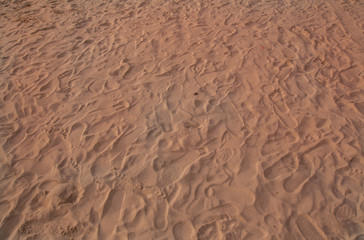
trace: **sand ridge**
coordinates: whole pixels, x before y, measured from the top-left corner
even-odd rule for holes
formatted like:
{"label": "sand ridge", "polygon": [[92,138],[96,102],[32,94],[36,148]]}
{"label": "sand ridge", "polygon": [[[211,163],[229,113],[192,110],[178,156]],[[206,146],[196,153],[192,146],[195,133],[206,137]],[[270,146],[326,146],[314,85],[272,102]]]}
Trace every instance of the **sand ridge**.
{"label": "sand ridge", "polygon": [[364,61],[364,2],[355,0],[281,1],[257,0],[212,1],[72,0],[13,0],[0,2],[0,239],[227,239],[364,239]]}

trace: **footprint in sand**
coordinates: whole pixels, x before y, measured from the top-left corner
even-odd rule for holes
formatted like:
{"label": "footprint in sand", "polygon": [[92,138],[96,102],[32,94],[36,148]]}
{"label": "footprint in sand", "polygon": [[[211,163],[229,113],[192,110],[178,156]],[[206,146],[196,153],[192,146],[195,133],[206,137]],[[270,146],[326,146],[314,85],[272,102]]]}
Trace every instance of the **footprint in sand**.
{"label": "footprint in sand", "polygon": [[125,191],[122,189],[114,189],[109,193],[106,201],[103,208],[101,220],[98,230],[99,234],[99,237],[105,239],[109,238],[112,233],[113,233],[117,226],[117,220],[120,218],[121,214],[121,208],[125,199]]}
{"label": "footprint in sand", "polygon": [[179,101],[182,89],[182,86],[180,85],[174,84],[167,90],[168,92],[168,94],[166,102],[168,108],[170,112],[175,112],[178,106]]}
{"label": "footprint in sand", "polygon": [[233,156],[234,153],[232,149],[228,148],[223,148],[225,149],[220,149],[216,150],[216,155],[217,163],[220,165],[224,164],[230,160]]}
{"label": "footprint in sand", "polygon": [[288,146],[290,146],[297,141],[297,138],[294,133],[287,131],[284,136],[279,137],[278,139],[268,140],[267,141],[262,147],[261,152],[262,155],[265,156],[271,155],[280,152],[282,152],[282,150],[287,149]]}
{"label": "footprint in sand", "polygon": [[299,165],[299,163],[297,155],[293,153],[289,153],[284,156],[279,159],[279,160],[269,167],[264,170],[264,174],[265,178],[272,180],[280,176],[285,175],[291,173],[297,169]]}
{"label": "footprint in sand", "polygon": [[313,174],[314,167],[314,163],[318,161],[315,160],[323,159],[329,155],[333,151],[330,145],[327,141],[323,140],[315,146],[304,153],[301,157],[299,164],[298,169],[292,173],[292,175],[284,180],[283,185],[286,191],[290,192],[294,192],[305,184]]}
{"label": "footprint in sand", "polygon": [[317,225],[308,215],[301,215],[297,217],[296,222],[298,228],[302,235],[303,235],[304,239],[305,239],[326,240],[327,238],[325,234]]}
{"label": "footprint in sand", "polygon": [[[224,223],[234,221],[235,217],[239,217],[239,208],[233,204],[222,204],[212,208],[203,212],[195,217],[193,221],[195,228],[198,229],[197,234],[197,239],[223,239],[223,230],[225,233],[227,229],[224,228]],[[237,234],[228,234],[231,236],[238,234],[238,232],[234,232]]]}
{"label": "footprint in sand", "polygon": [[309,160],[304,156],[303,156],[296,171],[293,172],[292,175],[284,180],[283,185],[285,190],[290,193],[295,191],[299,188],[303,186],[311,176],[312,175],[312,171],[313,165],[312,167],[312,162]]}
{"label": "footprint in sand", "polygon": [[170,132],[173,130],[172,121],[172,117],[168,109],[169,108],[164,105],[166,104],[160,104],[162,105],[158,105],[155,109],[155,113],[157,117],[158,121],[162,128],[163,132]]}
{"label": "footprint in sand", "polygon": [[244,138],[245,139],[250,133],[249,129],[245,126],[244,120],[242,119],[235,106],[234,103],[230,102],[224,102],[219,105],[225,115],[225,125],[227,129],[231,134],[235,136]]}
{"label": "footprint in sand", "polygon": [[168,225],[168,215],[169,207],[168,203],[166,199],[157,199],[156,204],[155,214],[154,219],[154,227],[159,230],[161,231],[166,229]]}
{"label": "footprint in sand", "polygon": [[335,214],[337,218],[337,219],[342,220],[354,218],[356,215],[356,210],[346,204],[344,204],[340,206],[335,210]]}
{"label": "footprint in sand", "polygon": [[281,89],[279,88],[271,92],[269,95],[270,100],[272,101],[275,114],[277,115],[284,125],[285,125],[289,128],[296,128],[298,124],[297,120],[292,117],[290,113],[290,111],[285,102],[283,94]]}
{"label": "footprint in sand", "polygon": [[182,221],[177,223],[173,226],[173,235],[175,239],[176,240],[185,240],[196,239],[196,234],[194,229],[191,223],[186,221]]}
{"label": "footprint in sand", "polygon": [[69,184],[60,184],[60,185],[54,188],[54,196],[56,199],[57,206],[58,205],[69,204],[74,205],[81,199],[83,192],[80,186],[73,185]]}
{"label": "footprint in sand", "polygon": [[204,211],[196,216],[193,221],[194,226],[201,226],[205,225],[214,221],[218,221],[222,218],[230,218],[233,216],[238,216],[239,214],[239,209],[236,204],[225,203],[227,204],[222,204]]}
{"label": "footprint in sand", "polygon": [[165,187],[174,183],[178,181],[182,176],[189,166],[190,166],[200,158],[200,155],[198,151],[192,151],[187,153],[183,156],[161,170],[160,176],[156,184],[160,187]]}
{"label": "footprint in sand", "polygon": [[202,226],[198,229],[197,235],[197,239],[200,240],[216,239],[217,240],[222,239],[222,234],[220,230],[220,226],[218,222],[214,221],[216,222],[209,223]]}

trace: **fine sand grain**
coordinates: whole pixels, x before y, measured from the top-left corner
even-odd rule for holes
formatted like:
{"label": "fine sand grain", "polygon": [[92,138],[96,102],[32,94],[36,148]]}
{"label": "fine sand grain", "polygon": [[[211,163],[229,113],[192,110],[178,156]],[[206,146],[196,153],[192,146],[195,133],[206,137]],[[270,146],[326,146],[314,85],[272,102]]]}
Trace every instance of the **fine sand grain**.
{"label": "fine sand grain", "polygon": [[364,239],[364,0],[175,0],[0,0],[0,239],[83,239],[174,240],[262,240]]}

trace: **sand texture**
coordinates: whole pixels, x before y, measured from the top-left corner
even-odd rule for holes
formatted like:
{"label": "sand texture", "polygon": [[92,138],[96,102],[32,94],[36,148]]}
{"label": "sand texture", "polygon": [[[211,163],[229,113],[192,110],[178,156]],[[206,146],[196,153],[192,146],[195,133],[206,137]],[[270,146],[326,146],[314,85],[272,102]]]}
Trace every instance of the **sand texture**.
{"label": "sand texture", "polygon": [[226,240],[347,240],[364,240],[364,0],[71,0],[0,0],[0,239],[31,239]]}

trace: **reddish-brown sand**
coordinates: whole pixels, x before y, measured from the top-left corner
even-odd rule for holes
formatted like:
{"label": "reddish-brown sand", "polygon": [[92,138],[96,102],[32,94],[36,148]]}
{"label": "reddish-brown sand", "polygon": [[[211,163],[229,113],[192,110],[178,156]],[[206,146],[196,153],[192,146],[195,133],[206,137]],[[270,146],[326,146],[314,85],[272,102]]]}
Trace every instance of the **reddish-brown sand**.
{"label": "reddish-brown sand", "polygon": [[364,33],[364,1],[360,0],[145,0],[0,0],[0,239],[38,239],[219,240],[262,240],[364,239]]}

